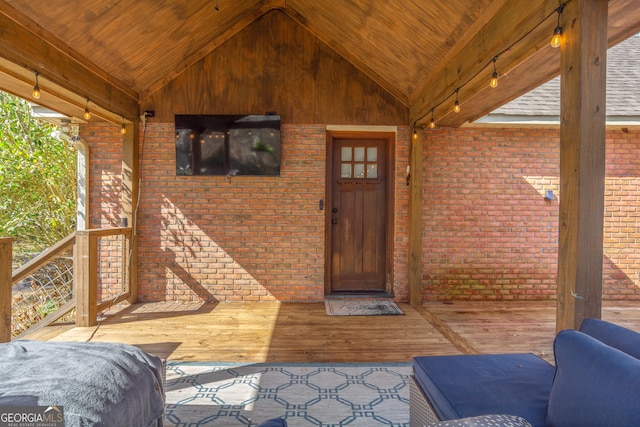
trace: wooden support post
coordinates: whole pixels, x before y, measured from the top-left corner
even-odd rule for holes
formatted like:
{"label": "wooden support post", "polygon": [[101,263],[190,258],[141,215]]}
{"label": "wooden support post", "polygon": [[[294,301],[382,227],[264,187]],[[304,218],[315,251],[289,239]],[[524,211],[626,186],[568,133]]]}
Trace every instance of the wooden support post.
{"label": "wooden support post", "polygon": [[76,233],[76,244],[74,250],[74,292],[76,300],[76,326],[82,327],[93,326],[97,325],[97,272],[98,264],[97,239],[85,230],[78,230]]}
{"label": "wooden support post", "polygon": [[138,203],[139,193],[139,127],[137,117],[132,124],[126,125],[127,132],[124,136],[123,143],[122,178],[123,185],[122,200],[122,207],[123,217],[127,223],[121,226],[131,227],[133,231],[128,247],[131,253],[127,264],[128,270],[127,276],[129,281],[128,288],[130,293],[129,302],[133,304],[137,299],[137,216],[136,208]]}
{"label": "wooden support post", "polygon": [[601,318],[602,294],[605,158],[607,19],[607,0],[572,0],[565,8],[562,22],[564,38],[561,50],[561,116],[560,139],[560,189],[557,309],[557,330],[568,329],[579,329],[583,319],[587,317]]}
{"label": "wooden support post", "polygon": [[423,232],[423,223],[422,219],[423,209],[422,198],[423,186],[423,135],[421,130],[412,131],[410,157],[409,161],[410,165],[409,192],[409,236],[408,249],[409,287],[408,291],[409,295],[409,301],[412,306],[422,305],[423,299],[422,272]]}
{"label": "wooden support post", "polygon": [[0,342],[11,342],[11,331],[12,297],[12,246],[13,238],[0,238]]}

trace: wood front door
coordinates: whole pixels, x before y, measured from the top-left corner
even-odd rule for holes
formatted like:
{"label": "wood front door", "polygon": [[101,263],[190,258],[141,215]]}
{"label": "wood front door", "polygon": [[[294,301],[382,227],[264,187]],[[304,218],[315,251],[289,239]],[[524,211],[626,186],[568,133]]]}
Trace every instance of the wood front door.
{"label": "wood front door", "polygon": [[387,152],[389,139],[370,137],[372,138],[334,138],[330,140],[332,146],[331,151],[330,174],[331,184],[328,208],[328,220],[330,242],[328,271],[330,275],[329,293],[348,292],[386,292],[388,199],[387,176]]}

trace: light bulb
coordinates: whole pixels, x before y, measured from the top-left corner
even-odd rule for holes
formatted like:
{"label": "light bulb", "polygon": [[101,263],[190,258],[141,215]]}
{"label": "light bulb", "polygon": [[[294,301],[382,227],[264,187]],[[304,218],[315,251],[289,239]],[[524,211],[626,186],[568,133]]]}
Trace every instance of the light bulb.
{"label": "light bulb", "polygon": [[429,128],[434,129],[436,127],[434,119],[432,117],[431,121],[430,119]]}
{"label": "light bulb", "polygon": [[89,120],[91,118],[91,114],[88,106],[89,100],[90,99],[87,99],[85,108],[83,116],[85,120]]}
{"label": "light bulb", "polygon": [[40,98],[41,94],[39,86],[38,78],[39,74],[38,71],[36,71],[34,72],[35,76],[35,85],[33,89],[32,94],[33,98],[38,99]]}
{"label": "light bulb", "polygon": [[413,139],[416,140],[417,140],[418,136],[417,132],[414,128],[413,135]]}
{"label": "light bulb", "polygon": [[550,43],[551,47],[556,48],[558,48],[561,44],[562,27],[561,26],[557,26],[554,31],[554,33]]}
{"label": "light bulb", "polygon": [[495,70],[492,75],[492,77],[490,81],[490,87],[492,88],[496,88],[498,85],[498,74]]}
{"label": "light bulb", "polygon": [[127,132],[125,124],[123,123],[120,131],[122,135],[125,135]]}
{"label": "light bulb", "polygon": [[461,111],[461,108],[458,100],[456,100],[454,104],[453,112],[458,113]]}

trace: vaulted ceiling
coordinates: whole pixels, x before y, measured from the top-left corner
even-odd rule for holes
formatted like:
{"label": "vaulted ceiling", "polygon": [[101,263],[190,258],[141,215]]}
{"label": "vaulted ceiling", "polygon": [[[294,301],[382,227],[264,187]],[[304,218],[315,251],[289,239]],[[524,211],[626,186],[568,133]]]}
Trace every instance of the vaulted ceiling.
{"label": "vaulted ceiling", "polygon": [[[195,63],[273,8],[281,10],[408,106],[412,121],[422,123],[433,108],[443,123],[454,126],[473,120],[558,74],[560,65],[558,52],[547,45],[555,25],[558,0],[441,0],[425,1],[349,0],[73,0],[0,0],[0,88],[28,98],[34,81],[34,70],[38,71],[43,94],[42,105],[80,118],[88,97],[102,118],[137,117],[139,104]],[[609,5],[609,41],[614,44],[640,31],[640,10],[636,0],[610,0]],[[489,91],[487,84],[492,57],[500,56],[501,91]],[[457,88],[465,106],[462,115],[451,115],[448,100]]]}

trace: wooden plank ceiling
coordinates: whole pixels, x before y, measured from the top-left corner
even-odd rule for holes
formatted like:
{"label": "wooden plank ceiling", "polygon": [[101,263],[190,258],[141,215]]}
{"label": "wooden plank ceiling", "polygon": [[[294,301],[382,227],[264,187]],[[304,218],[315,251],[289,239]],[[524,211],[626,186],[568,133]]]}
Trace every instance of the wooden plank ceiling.
{"label": "wooden plank ceiling", "polygon": [[[281,10],[349,61],[410,108],[412,121],[423,124],[434,105],[442,103],[434,110],[442,124],[457,126],[484,114],[556,75],[560,69],[557,52],[547,47],[555,23],[556,0],[440,0],[436,1],[340,0],[121,0],[52,0],[46,1],[0,0],[0,88],[27,97],[33,85],[33,70],[41,72],[42,104],[80,118],[86,99],[90,98],[99,117],[116,120],[121,116],[135,119],[139,103],[264,14],[274,9]],[[609,4],[609,40],[614,44],[640,30],[640,10],[634,0],[612,0]],[[490,93],[485,87],[490,59],[523,36],[527,36],[499,60],[504,89]],[[447,99],[461,85],[460,96],[466,106],[462,113],[452,117]]]}

